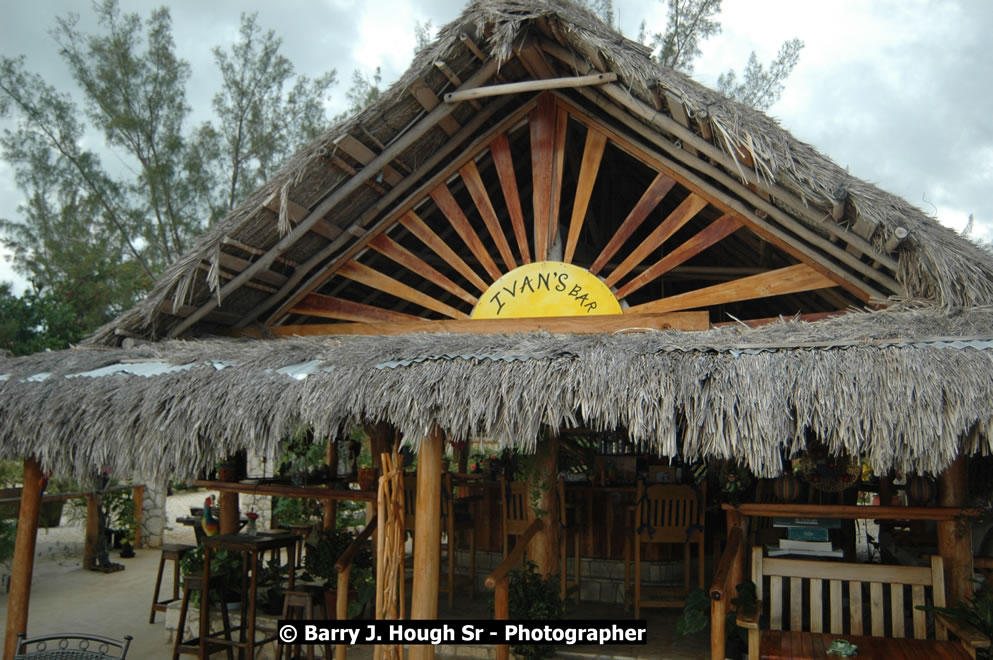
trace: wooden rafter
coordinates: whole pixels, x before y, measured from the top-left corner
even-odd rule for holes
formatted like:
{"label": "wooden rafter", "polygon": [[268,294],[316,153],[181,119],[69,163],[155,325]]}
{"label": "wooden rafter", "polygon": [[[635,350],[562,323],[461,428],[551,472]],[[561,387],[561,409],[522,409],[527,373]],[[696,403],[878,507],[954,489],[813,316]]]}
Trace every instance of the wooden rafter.
{"label": "wooden rafter", "polygon": [[[564,169],[564,160],[568,115],[565,110],[556,104],[555,129],[553,148],[552,171],[550,191],[549,232],[549,246],[553,245],[556,241],[558,233]],[[557,258],[561,259],[561,255]]]}
{"label": "wooden rafter", "polygon": [[[314,223],[310,230],[311,231],[329,240],[335,239],[342,233],[342,229],[325,220],[322,219]],[[292,200],[287,200],[287,211],[289,219],[293,222],[298,224],[307,218],[310,212],[306,207]],[[267,201],[265,205],[268,209],[278,215],[280,212],[280,194],[273,194]],[[259,254],[264,254],[264,251],[260,251]],[[279,261],[280,257],[275,260]]]}
{"label": "wooden rafter", "polygon": [[549,243],[550,227],[554,219],[550,217],[552,206],[552,195],[555,140],[556,105],[554,97],[544,93],[538,100],[538,107],[531,113],[530,123],[532,178],[533,186],[532,194],[533,202],[535,249],[535,260],[540,261],[547,259]]}
{"label": "wooden rafter", "polygon": [[837,286],[834,280],[823,275],[807,264],[798,264],[757,275],[747,277],[646,303],[629,308],[628,313],[660,313],[694,309],[715,305],[743,301]]}
{"label": "wooden rafter", "polygon": [[508,270],[515,269],[517,265],[503,231],[477,167],[474,161],[470,160],[460,170],[460,174],[475,204],[477,209],[485,224]]}
{"label": "wooden rafter", "polygon": [[676,183],[674,179],[660,172],[651,183],[589,269],[594,274],[598,274],[608,261],[629,238],[668,193]]}
{"label": "wooden rafter", "polygon": [[[336,141],[336,146],[360,163],[365,167],[374,160],[376,155],[373,151],[357,139],[350,135],[345,134]],[[389,165],[387,165],[382,168],[383,179],[391,186],[395,186],[403,179],[403,175]]]}
{"label": "wooden rafter", "polygon": [[[409,89],[410,92],[425,110],[429,112],[439,105],[441,101],[431,88],[427,84],[419,80],[413,83]],[[453,117],[448,116],[437,124],[451,137],[457,133],[460,127]]]}
{"label": "wooden rafter", "polygon": [[617,299],[623,299],[639,288],[663,275],[736,231],[744,225],[738,217],[726,214],[712,223],[620,288],[616,292]]}
{"label": "wooden rafter", "polygon": [[[314,208],[290,233],[285,236],[263,256],[221,289],[191,315],[168,331],[168,337],[176,337],[201,319],[219,305],[219,301],[251,279],[256,271],[268,268],[277,257],[281,255],[299,240],[301,236],[312,228],[315,223],[322,219],[343,200],[354,192],[390,162],[393,157],[400,155],[440,121],[451,114],[452,108],[446,104],[437,107],[410,129],[401,135],[358,174],[345,181]],[[497,69],[497,61],[491,60],[484,63],[465,83],[464,88],[476,87],[490,78]],[[242,323],[249,323],[256,317],[246,316]],[[273,297],[283,294],[281,289]],[[290,287],[291,278],[285,286]]]}
{"label": "wooden rafter", "polygon": [[[223,251],[220,251],[219,256],[221,266],[237,272],[240,272],[249,266],[251,262]],[[254,279],[271,285],[280,286],[287,280],[286,276],[271,270],[262,270],[257,273]]]}
{"label": "wooden rafter", "polygon": [[502,274],[487,251],[446,184],[442,183],[429,192],[430,196],[437,206],[490,276],[494,282]]}
{"label": "wooden rafter", "polygon": [[382,322],[400,322],[418,320],[416,316],[362,304],[330,296],[312,293],[308,295],[289,311],[296,314],[361,323]]}
{"label": "wooden rafter", "polygon": [[522,263],[526,264],[531,262],[528,240],[516,178],[508,137],[502,133],[491,142],[490,149],[508,210],[516,239]]}
{"label": "wooden rafter", "polygon": [[478,298],[469,293],[446,276],[393,240],[384,233],[377,236],[370,241],[369,246],[397,263],[463,300],[471,305],[478,303]]}
{"label": "wooden rafter", "polygon": [[588,129],[576,192],[563,259],[566,263],[572,263],[576,247],[583,225],[594,185],[599,169],[606,143],[606,136],[592,125]]}
{"label": "wooden rafter", "polygon": [[[276,326],[268,329],[275,337],[326,335],[389,335],[419,333],[506,334],[542,331],[575,334],[625,332],[674,329],[690,331],[706,330],[709,326],[709,316],[707,312],[692,311],[663,314],[627,314],[584,317],[558,317],[515,319],[432,320],[415,318],[406,320],[362,321],[353,323],[292,325]],[[254,331],[240,331],[242,335],[255,335]]]}
{"label": "wooden rafter", "polygon": [[527,93],[529,92],[578,87],[603,84],[617,80],[617,73],[609,72],[588,75],[515,82],[488,86],[462,92],[452,92],[445,94],[444,99],[446,103],[455,103],[492,96]]}
{"label": "wooden rafter", "polygon": [[399,298],[413,303],[452,318],[468,318],[468,315],[420,291],[365,265],[352,261],[341,266],[338,271],[339,275]]}
{"label": "wooden rafter", "polygon": [[655,228],[633,252],[616,268],[604,279],[607,286],[613,286],[633,268],[644,260],[674,234],[700,211],[707,206],[708,201],[692,192],[659,226]]}
{"label": "wooden rafter", "polygon": [[446,242],[439,236],[418,216],[414,212],[409,212],[400,218],[399,222],[423,243],[454,268],[475,286],[481,293],[486,291],[488,286],[470,266],[450,248]]}

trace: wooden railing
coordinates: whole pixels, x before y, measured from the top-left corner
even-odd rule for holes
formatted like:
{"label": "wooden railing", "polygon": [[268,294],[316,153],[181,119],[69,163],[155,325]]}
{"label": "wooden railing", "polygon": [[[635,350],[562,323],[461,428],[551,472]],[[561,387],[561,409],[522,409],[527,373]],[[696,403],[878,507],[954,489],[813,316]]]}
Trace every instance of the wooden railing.
{"label": "wooden railing", "polygon": [[730,608],[730,601],[734,597],[737,584],[742,577],[738,575],[741,564],[740,559],[744,550],[744,531],[739,527],[733,527],[729,533],[726,545],[715,571],[709,593],[711,600],[711,660],[725,660],[726,618]]}
{"label": "wooden railing", "polygon": [[[353,560],[361,549],[363,544],[367,541],[376,529],[378,516],[374,515],[362,531],[341,555],[335,565],[335,569],[337,573],[337,585],[336,620],[343,621],[348,620],[348,599],[350,574]],[[341,644],[335,646],[334,657],[338,660],[346,660],[347,645]]]}
{"label": "wooden railing", "polygon": [[[503,561],[485,580],[485,586],[489,589],[494,591],[494,620],[509,620],[509,583],[508,574],[522,559],[527,545],[533,536],[544,527],[541,519],[534,520],[517,540],[513,548]],[[496,660],[509,660],[509,645],[503,644],[496,647]]]}

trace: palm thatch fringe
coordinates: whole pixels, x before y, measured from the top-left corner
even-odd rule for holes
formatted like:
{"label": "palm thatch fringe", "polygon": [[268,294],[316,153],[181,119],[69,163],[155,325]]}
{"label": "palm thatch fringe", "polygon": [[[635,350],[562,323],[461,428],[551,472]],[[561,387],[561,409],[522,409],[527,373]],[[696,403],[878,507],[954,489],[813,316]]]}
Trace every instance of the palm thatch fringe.
{"label": "palm thatch fringe", "polygon": [[[385,421],[395,425],[414,446],[436,422],[454,439],[484,435],[506,446],[532,451],[543,427],[622,428],[663,456],[736,458],[764,477],[780,473],[783,459],[804,448],[809,430],[836,452],[865,455],[874,469],[938,473],[959,453],[961,439],[978,430],[964,452],[993,451],[993,308],[947,312],[926,308],[905,310],[850,314],[818,323],[783,321],[757,329],[732,326],[699,333],[665,332],[605,335],[424,335],[272,340],[171,341],[125,349],[82,348],[0,360],[0,457],[36,456],[55,473],[84,475],[109,465],[119,473],[190,476],[236,450],[247,447],[266,455],[300,422],[312,425],[318,438],[331,436],[360,421]],[[114,365],[135,370],[159,360],[161,375],[75,375]]]}

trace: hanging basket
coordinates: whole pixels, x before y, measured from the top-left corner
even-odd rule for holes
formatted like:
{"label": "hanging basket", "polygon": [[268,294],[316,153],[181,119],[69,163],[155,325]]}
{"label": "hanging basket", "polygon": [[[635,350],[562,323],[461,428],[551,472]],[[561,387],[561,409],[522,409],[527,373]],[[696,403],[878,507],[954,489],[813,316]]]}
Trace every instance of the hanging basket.
{"label": "hanging basket", "polygon": [[861,463],[857,457],[830,455],[824,445],[812,444],[806,453],[793,460],[793,473],[817,490],[827,492],[839,492],[847,489],[857,484],[862,471]]}

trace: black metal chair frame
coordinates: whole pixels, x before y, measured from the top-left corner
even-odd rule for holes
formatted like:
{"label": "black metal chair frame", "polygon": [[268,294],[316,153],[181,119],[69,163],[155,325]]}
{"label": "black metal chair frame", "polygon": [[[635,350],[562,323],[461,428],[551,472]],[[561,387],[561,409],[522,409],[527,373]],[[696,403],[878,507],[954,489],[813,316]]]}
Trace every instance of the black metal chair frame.
{"label": "black metal chair frame", "polygon": [[65,633],[48,635],[27,639],[24,633],[19,633],[15,660],[100,660],[110,658],[119,660],[125,658],[133,636],[126,634],[123,641],[87,633]]}

